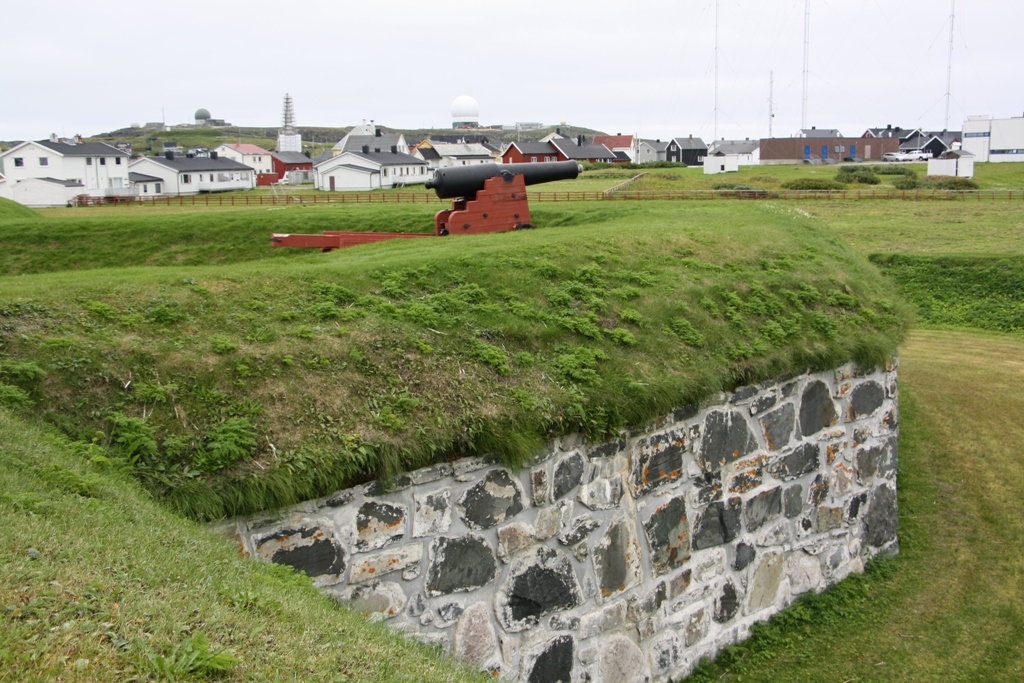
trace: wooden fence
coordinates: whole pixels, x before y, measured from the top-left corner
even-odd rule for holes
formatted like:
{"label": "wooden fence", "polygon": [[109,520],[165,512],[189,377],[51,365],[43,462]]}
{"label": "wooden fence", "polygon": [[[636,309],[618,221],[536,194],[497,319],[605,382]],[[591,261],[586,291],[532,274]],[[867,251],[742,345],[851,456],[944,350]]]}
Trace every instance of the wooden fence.
{"label": "wooden fence", "polygon": [[[900,190],[850,189],[846,190],[670,190],[598,192],[527,192],[528,200],[534,202],[648,201],[772,200],[801,200],[822,201],[845,200],[954,201],[1024,201],[1024,190]],[[352,204],[409,203],[449,204],[450,200],[443,200],[428,192],[392,192],[382,193],[337,192],[333,193],[299,194],[279,196],[259,194],[205,194],[182,196],[127,197],[75,197],[74,206],[124,205],[133,206],[266,206],[301,204]]]}

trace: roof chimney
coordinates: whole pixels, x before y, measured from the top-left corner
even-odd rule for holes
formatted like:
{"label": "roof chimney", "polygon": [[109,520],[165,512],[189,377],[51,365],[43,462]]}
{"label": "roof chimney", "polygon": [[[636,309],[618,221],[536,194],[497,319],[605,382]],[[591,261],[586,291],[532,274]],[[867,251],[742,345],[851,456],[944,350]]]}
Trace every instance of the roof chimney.
{"label": "roof chimney", "polygon": [[892,124],[890,123],[891,124],[887,124],[887,130],[891,130],[892,128]]}
{"label": "roof chimney", "polygon": [[211,160],[217,160],[219,156],[219,155],[217,151],[212,151],[211,150],[210,155]]}
{"label": "roof chimney", "polygon": [[380,137],[382,136],[382,132],[380,128],[375,128],[375,137]]}
{"label": "roof chimney", "polygon": [[812,126],[811,129],[814,130],[816,129],[816,126]]}
{"label": "roof chimney", "polygon": [[583,135],[578,135],[577,138],[576,142],[578,146],[582,146],[584,137]]}
{"label": "roof chimney", "polygon": [[392,145],[391,148],[391,153],[396,154],[398,153],[398,150],[397,145]]}
{"label": "roof chimney", "polygon": [[692,140],[693,139],[693,135],[691,134],[689,134],[689,140]]}
{"label": "roof chimney", "polygon": [[56,143],[59,141],[57,136],[56,133],[52,133],[49,139],[51,143]]}
{"label": "roof chimney", "polygon": [[173,150],[169,150],[165,151],[164,155],[167,160],[171,160],[173,161],[175,156]]}
{"label": "roof chimney", "polygon": [[369,153],[369,145],[363,145],[362,147],[362,151],[365,155],[365,153]]}
{"label": "roof chimney", "polygon": [[75,143],[77,144],[81,144],[83,143],[83,139],[81,135],[79,134],[75,134],[74,139]]}

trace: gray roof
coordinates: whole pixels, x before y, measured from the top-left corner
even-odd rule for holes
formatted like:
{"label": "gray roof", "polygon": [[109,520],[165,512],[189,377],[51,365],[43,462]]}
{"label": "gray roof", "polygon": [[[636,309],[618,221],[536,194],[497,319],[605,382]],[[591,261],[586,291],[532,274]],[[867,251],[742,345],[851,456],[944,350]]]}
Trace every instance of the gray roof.
{"label": "gray roof", "polygon": [[163,156],[143,157],[176,171],[200,172],[207,171],[253,171],[254,169],[242,163],[222,157],[215,158],[199,157],[192,158],[177,156],[173,159],[168,159]]}
{"label": "gray roof", "polygon": [[906,129],[899,127],[887,127],[885,128],[869,128],[868,130],[874,137],[881,138],[892,138],[905,139],[920,132],[918,129]]}
{"label": "gray roof", "polygon": [[382,150],[389,149],[391,146],[399,144],[402,136],[400,134],[388,133],[383,133],[379,136],[373,135],[349,135],[342,139],[334,146],[333,151],[341,152],[344,151],[360,151],[363,145],[368,145],[371,150],[378,148]]}
{"label": "gray roof", "polygon": [[50,177],[44,177],[42,178],[37,178],[25,179],[28,180],[38,180],[55,184],[61,185],[65,187],[85,187],[80,181],[75,181],[63,179],[58,179]]}
{"label": "gray roof", "polygon": [[313,158],[314,165],[319,164],[333,157],[334,155],[330,150],[326,150]]}
{"label": "gray roof", "polygon": [[570,160],[599,159],[605,159],[612,162],[616,159],[615,154],[604,145],[599,145],[589,144],[577,145],[575,140],[558,139],[551,142],[556,148]]}
{"label": "gray roof", "polygon": [[686,138],[674,138],[673,141],[678,145],[681,150],[707,150],[708,146],[700,137],[688,137]]}
{"label": "gray roof", "polygon": [[44,141],[37,141],[37,143],[51,150],[66,156],[96,157],[107,156],[113,156],[128,157],[128,154],[112,146],[102,143],[86,143],[70,144],[62,142],[52,142],[48,140]]}
{"label": "gray roof", "polygon": [[132,183],[136,183],[159,182],[163,180],[162,178],[135,172],[129,172],[129,181]]}
{"label": "gray roof", "polygon": [[310,158],[299,152],[273,152],[271,156],[286,164],[296,164],[313,163]]}
{"label": "gray roof", "polygon": [[488,150],[479,143],[434,143],[432,147],[442,156],[481,158],[490,158],[491,156]]}
{"label": "gray roof", "polygon": [[624,161],[628,162],[632,160],[625,151],[617,150],[612,153],[615,155],[616,161]]}
{"label": "gray roof", "polygon": [[367,153],[349,150],[350,153],[360,157],[386,166],[406,164],[425,165],[425,161],[408,154],[402,153],[394,153],[389,151],[375,152],[372,151]]}
{"label": "gray roof", "polygon": [[433,160],[440,159],[440,155],[437,150],[432,147],[423,147],[418,149],[419,153],[423,156],[424,159]]}
{"label": "gray roof", "polygon": [[760,140],[720,140],[714,142],[708,152],[715,154],[751,154],[759,148],[760,144]]}
{"label": "gray roof", "polygon": [[802,129],[800,132],[802,137],[813,138],[840,138],[844,136],[836,129],[821,129],[811,128],[809,129]]}
{"label": "gray roof", "polygon": [[640,142],[647,145],[653,149],[658,152],[664,152],[667,148],[669,143],[668,141],[652,140],[641,140]]}

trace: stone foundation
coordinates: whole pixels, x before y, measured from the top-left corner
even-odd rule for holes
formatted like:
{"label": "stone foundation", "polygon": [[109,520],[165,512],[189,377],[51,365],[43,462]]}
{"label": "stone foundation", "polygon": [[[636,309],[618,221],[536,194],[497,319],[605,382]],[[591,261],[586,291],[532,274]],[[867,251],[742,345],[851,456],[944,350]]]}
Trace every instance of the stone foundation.
{"label": "stone foundation", "polygon": [[439,646],[473,666],[528,683],[662,681],[687,675],[700,659],[748,636],[751,624],[765,619],[804,592],[820,590],[856,571],[878,552],[897,552],[896,468],[898,423],[896,366],[861,375],[851,366],[738,389],[705,406],[679,410],[654,422],[644,432],[593,445],[573,436],[557,439],[532,467],[517,473],[483,459],[466,459],[411,472],[386,489],[373,482],[267,516],[237,521],[230,526],[251,555],[304,570],[325,592],[372,617],[384,619],[418,639]]}

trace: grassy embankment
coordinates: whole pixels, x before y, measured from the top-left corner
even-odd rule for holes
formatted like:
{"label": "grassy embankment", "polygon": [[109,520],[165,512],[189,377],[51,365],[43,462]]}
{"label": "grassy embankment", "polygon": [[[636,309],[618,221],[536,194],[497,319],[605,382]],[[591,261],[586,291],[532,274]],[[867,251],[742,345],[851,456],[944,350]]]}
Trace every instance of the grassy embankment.
{"label": "grassy embankment", "polygon": [[[551,433],[581,430],[597,438],[730,386],[809,365],[827,365],[852,359],[874,364],[893,352],[902,334],[903,316],[872,267],[804,219],[747,206],[729,210],[696,206],[682,229],[675,205],[660,204],[551,206],[541,224],[562,226],[504,235],[406,241],[328,253],[299,253],[290,259],[229,264],[248,247],[231,248],[275,225],[240,223],[211,246],[175,234],[177,224],[152,220],[144,240],[136,223],[98,221],[93,228],[110,230],[105,240],[78,239],[68,247],[85,267],[174,261],[181,243],[194,250],[193,262],[225,257],[219,266],[71,270],[4,278],[1,381],[10,386],[9,401],[80,440],[112,446],[152,491],[179,511],[200,519],[243,513],[319,495],[349,484],[466,453],[492,453],[512,464],[524,462]],[[334,216],[371,215],[382,224],[417,207],[383,205],[372,207],[332,207]],[[53,252],[49,244],[24,245],[16,273],[47,269]],[[218,217],[198,213],[185,220],[213,226]]]}
{"label": "grassy embankment", "polygon": [[133,480],[97,451],[39,431],[0,408],[0,681],[25,683],[184,680],[269,681],[464,681],[483,680],[432,651],[415,645],[328,600],[304,578],[281,566],[258,563],[238,556],[238,551],[195,524],[176,516],[142,492]]}

